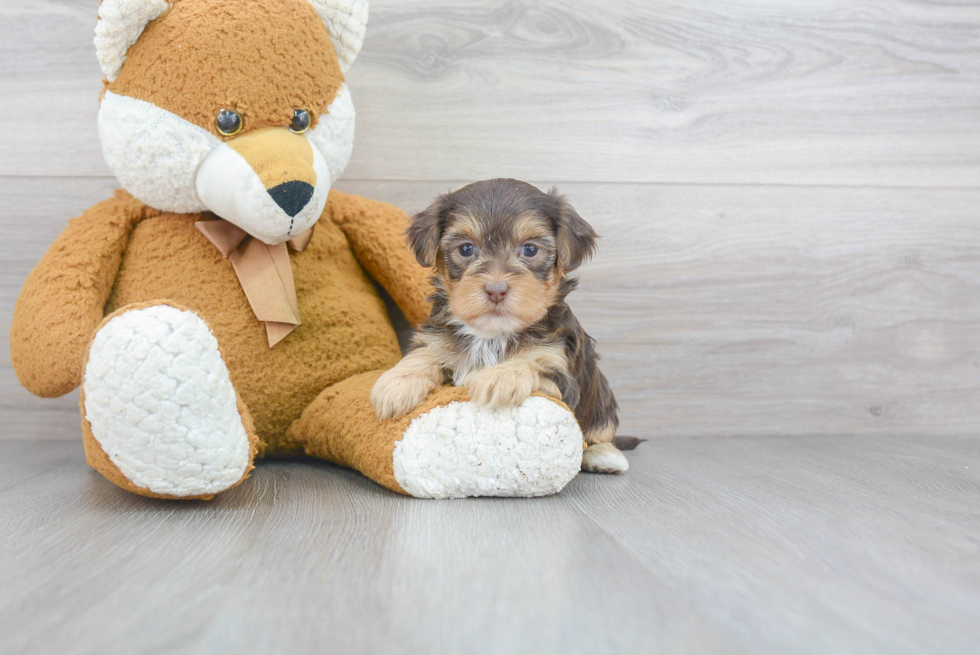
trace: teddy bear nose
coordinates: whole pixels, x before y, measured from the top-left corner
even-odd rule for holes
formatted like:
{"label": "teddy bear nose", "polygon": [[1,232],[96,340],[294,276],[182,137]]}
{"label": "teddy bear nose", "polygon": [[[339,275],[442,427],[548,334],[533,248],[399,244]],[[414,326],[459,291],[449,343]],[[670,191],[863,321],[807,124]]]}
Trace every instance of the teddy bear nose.
{"label": "teddy bear nose", "polygon": [[268,190],[269,194],[277,204],[289,217],[294,217],[308,204],[314,193],[314,187],[310,184],[303,181],[295,180],[280,184]]}
{"label": "teddy bear nose", "polygon": [[485,291],[488,297],[493,303],[498,304],[502,302],[505,298],[510,287],[505,282],[490,282],[485,287]]}

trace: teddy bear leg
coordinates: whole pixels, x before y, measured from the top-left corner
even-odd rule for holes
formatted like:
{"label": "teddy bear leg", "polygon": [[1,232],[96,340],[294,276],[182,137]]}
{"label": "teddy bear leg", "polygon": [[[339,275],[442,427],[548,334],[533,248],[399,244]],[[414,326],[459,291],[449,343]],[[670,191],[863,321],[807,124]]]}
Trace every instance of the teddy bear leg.
{"label": "teddy bear leg", "polygon": [[85,364],[80,404],[85,451],[89,464],[118,486],[141,495],[160,498],[207,499],[240,483],[251,469],[257,440],[248,411],[234,390],[216,340],[204,320],[192,312],[164,304],[144,304],[125,307],[106,318],[93,337]]}
{"label": "teddy bear leg", "polygon": [[381,370],[349,378],[323,391],[292,426],[289,434],[308,454],[350,467],[394,491],[421,498],[456,498],[478,496],[544,496],[559,492],[581,469],[583,441],[582,434],[573,414],[564,405],[544,396],[532,396],[519,406],[494,410],[470,403],[467,388],[442,387],[408,415],[380,422],[370,404],[369,393]]}

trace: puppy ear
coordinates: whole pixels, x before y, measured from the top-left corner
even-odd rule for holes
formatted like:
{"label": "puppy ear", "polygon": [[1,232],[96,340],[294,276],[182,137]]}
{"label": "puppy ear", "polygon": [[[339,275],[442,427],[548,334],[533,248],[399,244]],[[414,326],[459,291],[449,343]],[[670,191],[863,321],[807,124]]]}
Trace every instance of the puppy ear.
{"label": "puppy ear", "polygon": [[558,264],[561,270],[566,273],[575,270],[595,254],[598,236],[593,229],[576,211],[568,202],[564,195],[560,194],[554,186],[548,193],[552,206],[552,217],[555,227],[557,247]]}
{"label": "puppy ear", "polygon": [[452,208],[453,203],[448,194],[439,196],[435,202],[426,209],[412,217],[405,234],[408,244],[420,265],[427,267],[434,266],[439,242],[448,219],[448,215]]}

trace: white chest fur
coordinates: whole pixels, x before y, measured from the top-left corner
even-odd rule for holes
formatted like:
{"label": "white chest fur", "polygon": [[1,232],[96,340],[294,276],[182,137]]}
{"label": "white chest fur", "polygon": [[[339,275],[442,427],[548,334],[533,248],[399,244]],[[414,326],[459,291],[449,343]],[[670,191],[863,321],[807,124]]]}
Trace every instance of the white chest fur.
{"label": "white chest fur", "polygon": [[453,375],[454,384],[461,385],[466,375],[472,371],[493,366],[501,362],[506,355],[509,338],[506,334],[498,337],[488,338],[473,336],[470,345],[461,365],[456,368]]}

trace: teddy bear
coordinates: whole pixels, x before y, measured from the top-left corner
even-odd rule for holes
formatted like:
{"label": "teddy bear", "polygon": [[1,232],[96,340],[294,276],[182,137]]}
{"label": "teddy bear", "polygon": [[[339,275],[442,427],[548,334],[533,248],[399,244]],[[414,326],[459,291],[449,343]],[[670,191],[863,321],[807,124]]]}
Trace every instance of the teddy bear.
{"label": "teddy bear", "polygon": [[381,422],[370,407],[369,391],[380,374],[400,359],[398,340],[376,286],[383,287],[414,325],[427,317],[428,271],[418,265],[403,240],[407,215],[387,204],[330,189],[352,155],[355,112],[344,75],[361,49],[369,11],[365,0],[101,0],[94,43],[105,78],[97,121],[103,153],[123,189],[71,220],[28,277],[16,303],[11,330],[11,359],[22,386],[41,397],[57,397],[80,387],[81,430],[87,462],[111,482],[131,492],[161,499],[209,499],[245,481],[258,458],[308,455],[352,468],[391,490],[418,497],[537,496],[557,493],[581,469],[582,434],[570,410],[557,399],[534,394],[515,407],[494,410],[471,403],[466,388],[442,387],[406,417]]}

